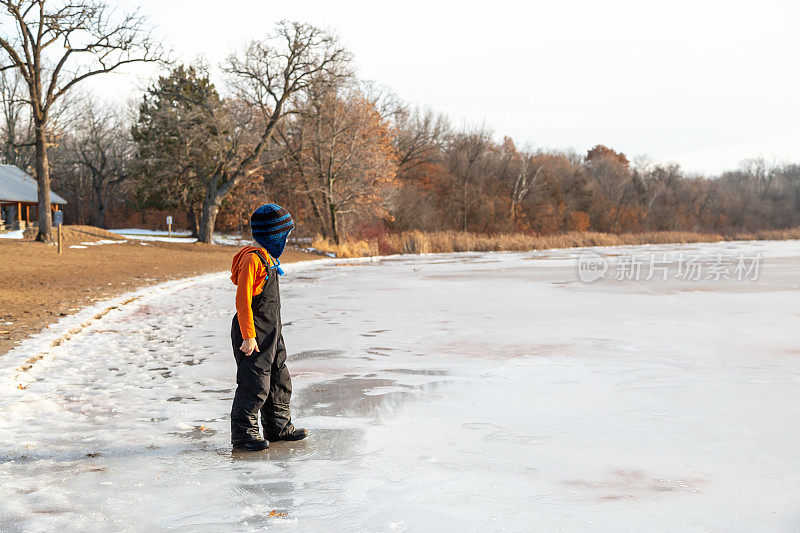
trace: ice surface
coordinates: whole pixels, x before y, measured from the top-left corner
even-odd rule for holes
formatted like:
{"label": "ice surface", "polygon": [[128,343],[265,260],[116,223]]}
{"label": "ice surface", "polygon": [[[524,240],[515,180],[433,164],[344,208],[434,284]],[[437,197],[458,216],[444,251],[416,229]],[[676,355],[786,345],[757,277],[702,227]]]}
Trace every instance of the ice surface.
{"label": "ice surface", "polygon": [[231,455],[228,413],[235,383],[229,332],[234,289],[224,273],[165,283],[102,303],[70,316],[0,359],[0,527],[1,531],[172,529],[199,531],[256,530],[273,526],[295,530],[660,530],[797,530],[800,525],[800,345],[798,305],[800,241],[594,249],[605,257],[656,252],[676,267],[681,253],[762,255],[758,281],[578,281],[576,263],[583,250],[518,253],[471,253],[356,261],[328,260],[289,265],[282,281],[283,317],[295,392],[293,404],[295,422],[310,429],[309,440],[276,444],[264,455]]}

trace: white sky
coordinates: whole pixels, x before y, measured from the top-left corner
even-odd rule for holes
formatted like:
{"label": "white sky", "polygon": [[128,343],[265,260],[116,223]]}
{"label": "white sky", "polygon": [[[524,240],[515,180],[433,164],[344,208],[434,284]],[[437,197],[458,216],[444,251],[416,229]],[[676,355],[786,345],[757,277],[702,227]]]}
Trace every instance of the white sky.
{"label": "white sky", "polygon": [[[114,4],[141,7],[179,60],[190,61],[200,55],[214,65],[245,41],[265,35],[282,18],[304,21],[334,29],[354,54],[360,76],[391,87],[402,99],[447,113],[456,125],[485,121],[497,135],[511,135],[519,145],[575,149],[582,152],[599,142],[624,152],[631,158],[645,154],[660,162],[677,161],[688,171],[710,173],[736,167],[742,159],[761,156],[771,160],[800,160],[800,71],[798,67],[800,7],[795,0],[739,1],[699,1],[553,0],[546,2],[518,2],[499,0],[488,2],[444,2],[409,0],[403,2],[218,0],[122,0]],[[115,76],[95,85],[105,97],[127,98],[142,86],[141,73]]]}

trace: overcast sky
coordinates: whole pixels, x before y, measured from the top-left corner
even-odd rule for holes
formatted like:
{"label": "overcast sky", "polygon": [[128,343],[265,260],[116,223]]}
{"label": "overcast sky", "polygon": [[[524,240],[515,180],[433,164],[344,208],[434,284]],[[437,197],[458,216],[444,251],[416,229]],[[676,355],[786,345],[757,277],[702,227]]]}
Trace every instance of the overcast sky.
{"label": "overcast sky", "polygon": [[[571,0],[529,2],[498,0],[471,3],[407,0],[403,2],[218,0],[126,0],[112,3],[130,7],[139,5],[180,60],[190,61],[200,55],[214,65],[247,40],[264,36],[278,19],[307,21],[335,30],[354,55],[360,76],[391,87],[402,99],[447,113],[456,125],[486,121],[498,138],[509,134],[519,145],[584,150],[600,142],[634,157],[647,154],[656,162],[677,162],[689,172],[710,173],[736,167],[741,160],[752,157],[800,162],[800,31],[800,7],[795,0],[705,2],[676,0],[670,2]],[[95,86],[106,97],[125,98],[139,89],[144,72],[116,75]]]}

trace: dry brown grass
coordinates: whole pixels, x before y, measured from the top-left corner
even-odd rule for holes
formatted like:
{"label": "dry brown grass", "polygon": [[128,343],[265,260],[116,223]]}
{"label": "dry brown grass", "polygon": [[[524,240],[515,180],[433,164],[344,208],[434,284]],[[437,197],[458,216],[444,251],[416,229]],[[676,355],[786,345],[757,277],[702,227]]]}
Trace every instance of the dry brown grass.
{"label": "dry brown grass", "polygon": [[[69,244],[84,242],[95,242],[101,240],[126,240],[125,237],[107,230],[97,227],[85,225],[62,225],[62,242]],[[32,227],[24,230],[24,235],[26,239],[34,239],[37,233],[37,229]],[[54,237],[57,229],[53,227]]]}
{"label": "dry brown grass", "polygon": [[779,240],[800,239],[800,228],[786,230],[774,230],[731,234],[683,232],[655,232],[616,234],[595,232],[574,232],[550,235],[536,235],[519,233],[487,235],[453,231],[433,232],[412,231],[389,235],[370,240],[348,241],[337,245],[319,236],[313,240],[312,247],[322,252],[333,253],[338,257],[346,258],[400,254],[463,252],[472,251],[520,251],[597,246],[610,246],[648,244],[715,242],[727,240]]}

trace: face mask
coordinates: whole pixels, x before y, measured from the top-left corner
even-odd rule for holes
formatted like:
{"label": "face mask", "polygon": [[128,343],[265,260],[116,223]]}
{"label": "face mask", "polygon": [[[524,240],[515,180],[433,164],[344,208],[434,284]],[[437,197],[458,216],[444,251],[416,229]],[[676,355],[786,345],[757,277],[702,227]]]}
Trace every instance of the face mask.
{"label": "face mask", "polygon": [[275,235],[266,245],[265,248],[268,252],[273,258],[278,259],[283,252],[285,248],[288,238],[292,230],[284,234]]}

